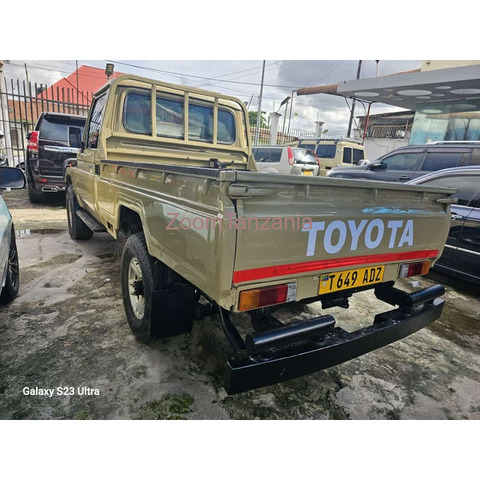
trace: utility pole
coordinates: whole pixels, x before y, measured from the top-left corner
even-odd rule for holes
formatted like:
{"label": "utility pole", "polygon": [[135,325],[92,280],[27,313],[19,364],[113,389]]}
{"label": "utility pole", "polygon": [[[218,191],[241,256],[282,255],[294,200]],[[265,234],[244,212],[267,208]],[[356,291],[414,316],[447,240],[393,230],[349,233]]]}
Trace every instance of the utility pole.
{"label": "utility pole", "polygon": [[294,96],[294,92],[296,92],[296,90],[292,90],[291,97],[290,107],[289,118],[287,134],[287,136],[289,135],[291,122],[292,114],[293,102]]}
{"label": "utility pole", "polygon": [[[353,98],[349,123],[348,128],[347,134],[347,138],[350,137],[355,108],[356,100],[356,98]],[[359,60],[358,64],[356,80],[357,78],[357,81],[360,77],[361,70],[362,64],[362,60]]]}
{"label": "utility pole", "polygon": [[258,145],[259,134],[261,115],[262,110],[261,109],[262,103],[263,89],[264,79],[265,69],[265,65],[266,61],[264,59],[262,69],[261,86],[259,99],[259,103],[257,117],[255,140],[254,145]]}

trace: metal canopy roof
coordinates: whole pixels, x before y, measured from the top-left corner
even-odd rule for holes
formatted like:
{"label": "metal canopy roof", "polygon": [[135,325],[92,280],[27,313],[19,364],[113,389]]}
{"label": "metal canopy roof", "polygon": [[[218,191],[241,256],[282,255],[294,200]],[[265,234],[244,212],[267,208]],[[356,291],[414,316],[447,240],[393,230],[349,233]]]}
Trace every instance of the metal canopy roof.
{"label": "metal canopy roof", "polygon": [[332,93],[346,97],[361,99],[368,102],[383,103],[408,109],[415,110],[418,103],[459,100],[480,97],[480,65],[462,66],[421,72],[417,71],[373,78],[345,81],[339,82],[335,92],[333,88],[311,87],[308,92],[305,88],[300,94],[325,93]]}

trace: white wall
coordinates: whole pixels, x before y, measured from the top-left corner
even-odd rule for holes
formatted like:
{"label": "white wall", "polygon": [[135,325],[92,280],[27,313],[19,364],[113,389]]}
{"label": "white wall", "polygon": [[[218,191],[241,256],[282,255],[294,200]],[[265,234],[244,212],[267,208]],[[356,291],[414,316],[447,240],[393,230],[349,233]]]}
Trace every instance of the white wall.
{"label": "white wall", "polygon": [[404,146],[408,146],[408,139],[394,139],[372,138],[367,137],[364,144],[365,150],[365,158],[371,161],[376,159],[392,151],[393,150]]}

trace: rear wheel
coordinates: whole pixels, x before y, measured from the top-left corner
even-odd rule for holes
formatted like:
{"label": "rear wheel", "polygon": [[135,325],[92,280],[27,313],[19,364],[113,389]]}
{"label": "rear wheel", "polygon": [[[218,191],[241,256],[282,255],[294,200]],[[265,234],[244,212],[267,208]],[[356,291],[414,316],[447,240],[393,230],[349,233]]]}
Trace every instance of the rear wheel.
{"label": "rear wheel", "polygon": [[1,291],[0,298],[0,303],[6,303],[11,301],[18,295],[19,287],[19,269],[18,252],[16,244],[15,231],[13,225],[12,227],[9,251],[7,273],[5,285]]}
{"label": "rear wheel", "polygon": [[77,214],[77,210],[79,209],[78,205],[73,189],[72,185],[68,185],[66,192],[66,206],[68,222],[68,227],[69,233],[72,239],[77,240],[88,240],[93,236],[93,232],[83,221]]}
{"label": "rear wheel", "polygon": [[127,320],[132,331],[140,341],[147,343],[157,337],[166,337],[189,332],[192,328],[194,314],[199,295],[194,287],[183,280],[149,254],[143,233],[137,233],[130,236],[125,244],[122,256],[121,269],[122,296]]}

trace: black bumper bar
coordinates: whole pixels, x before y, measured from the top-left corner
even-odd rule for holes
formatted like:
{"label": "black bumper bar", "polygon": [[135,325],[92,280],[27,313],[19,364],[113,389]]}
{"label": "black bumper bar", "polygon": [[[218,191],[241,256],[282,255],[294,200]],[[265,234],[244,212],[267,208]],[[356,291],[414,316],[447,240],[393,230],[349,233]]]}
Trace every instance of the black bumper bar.
{"label": "black bumper bar", "polygon": [[[288,380],[331,367],[392,343],[420,330],[440,317],[445,302],[437,297],[445,293],[444,287],[438,285],[410,294],[394,288],[392,283],[376,288],[375,292],[378,298],[393,305],[400,305],[397,309],[375,315],[374,324],[351,333],[334,326],[334,319],[329,315],[310,320],[317,327],[311,329],[312,335],[305,337],[305,332],[309,330],[303,324],[296,324],[267,332],[247,339],[247,349],[238,350],[227,363],[225,372],[224,387],[228,394],[234,394]],[[286,340],[291,331],[291,342]],[[274,342],[278,337],[279,343]]]}

